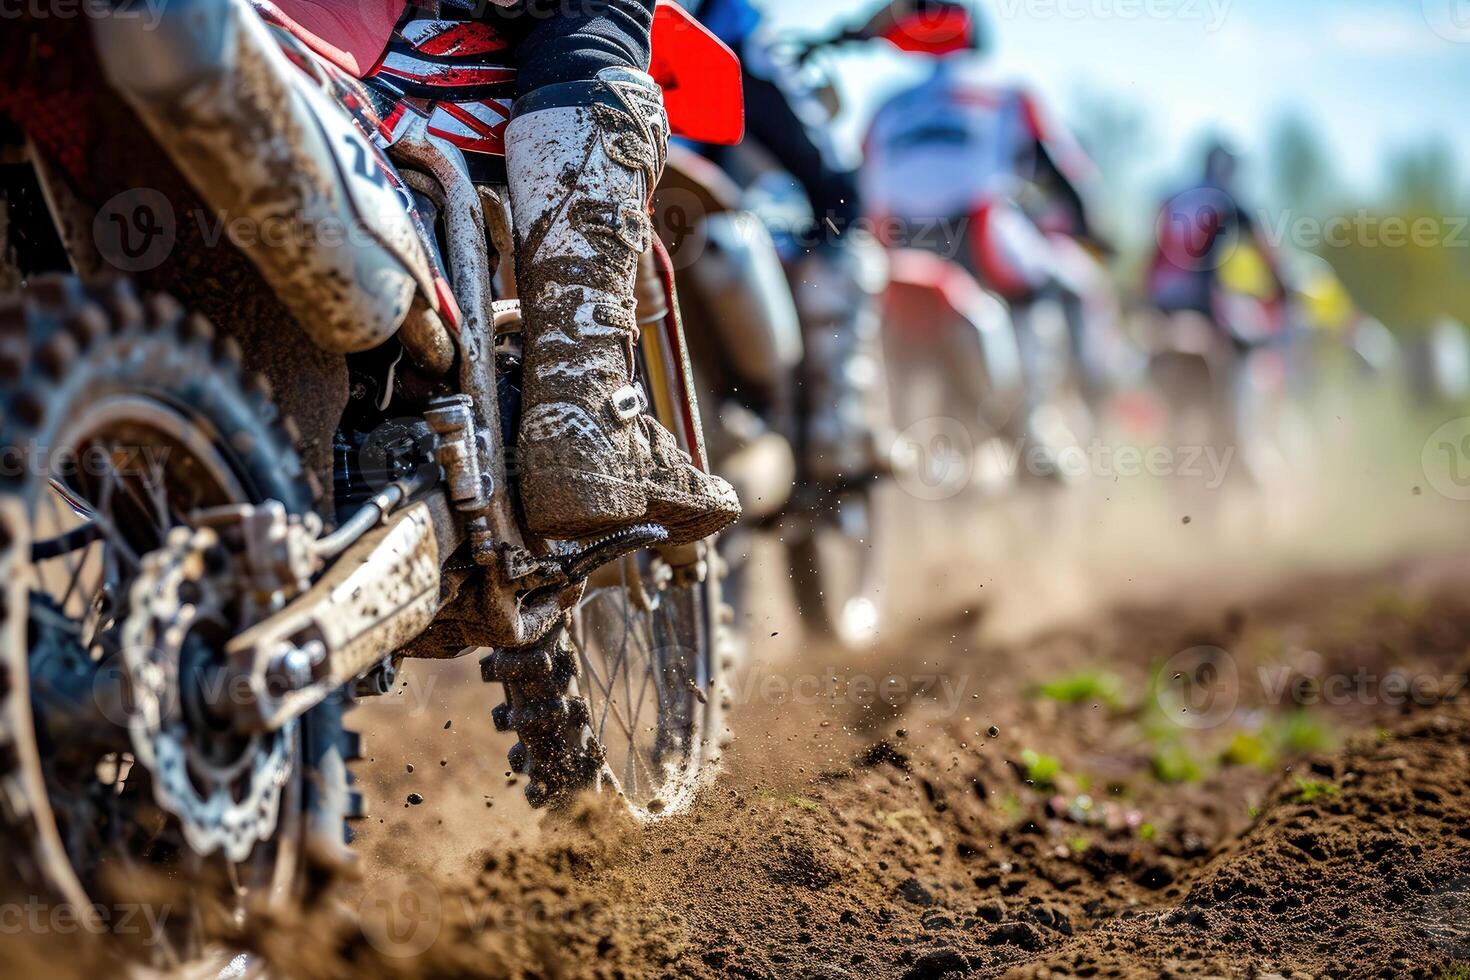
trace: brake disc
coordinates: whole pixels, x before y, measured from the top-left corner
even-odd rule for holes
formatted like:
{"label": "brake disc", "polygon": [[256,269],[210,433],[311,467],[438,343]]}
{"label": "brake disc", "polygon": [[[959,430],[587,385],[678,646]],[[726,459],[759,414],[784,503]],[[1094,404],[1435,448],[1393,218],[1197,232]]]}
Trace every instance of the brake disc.
{"label": "brake disc", "polygon": [[192,662],[202,633],[232,634],[238,625],[230,622],[230,562],[214,530],[179,527],[170,531],[165,546],[147,555],[131,590],[130,612],[124,624],[122,655],[129,697],[128,727],[136,762],[150,773],[156,803],[179,820],[187,844],[201,856],[221,851],[229,861],[244,862],[255,845],[275,834],[282,791],[290,776],[295,719],[270,734],[243,736],[207,720],[208,707],[232,693],[209,683],[216,674]]}

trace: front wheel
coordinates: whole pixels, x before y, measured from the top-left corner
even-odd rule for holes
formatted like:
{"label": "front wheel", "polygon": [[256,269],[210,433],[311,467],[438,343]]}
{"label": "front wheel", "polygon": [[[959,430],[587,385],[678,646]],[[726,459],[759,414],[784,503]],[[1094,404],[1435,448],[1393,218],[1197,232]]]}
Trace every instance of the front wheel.
{"label": "front wheel", "polygon": [[883,558],[873,486],[835,491],[823,505],[802,511],[785,529],[790,576],[798,608],[807,629],[819,638],[834,640],[848,647],[863,648],[875,642],[882,624]]}
{"label": "front wheel", "polygon": [[655,819],[686,810],[718,759],[727,737],[722,718],[728,699],[723,680],[731,658],[728,616],[720,592],[723,563],[709,542],[697,549],[681,549],[677,559],[649,551],[631,555],[593,575],[581,602],[547,638],[527,650],[496,651],[484,660],[486,680],[498,680],[506,686],[507,702],[495,710],[496,727],[516,731],[520,739],[509,755],[513,770],[527,776],[526,795],[533,806],[564,806],[586,790],[614,793],[638,819]]}

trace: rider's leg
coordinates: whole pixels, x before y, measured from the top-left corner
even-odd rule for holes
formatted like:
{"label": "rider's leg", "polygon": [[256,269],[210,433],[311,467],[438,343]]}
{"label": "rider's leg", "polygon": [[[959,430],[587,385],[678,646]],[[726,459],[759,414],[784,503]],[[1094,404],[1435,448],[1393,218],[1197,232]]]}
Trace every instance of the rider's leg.
{"label": "rider's leg", "polygon": [[1049,243],[1033,223],[1010,199],[992,198],[972,213],[969,234],[970,265],[983,283],[1009,303],[1022,365],[1024,398],[1019,430],[1027,448],[1028,474],[1051,480],[1062,477],[1058,455],[1076,440],[1056,412],[1055,391],[1061,370],[1055,343],[1067,329],[1064,304],[1060,301]]}
{"label": "rider's leg", "polygon": [[801,186],[813,210],[813,246],[794,270],[794,295],[801,320],[805,349],[801,373],[801,391],[804,408],[803,455],[808,477],[823,483],[868,476],[886,466],[891,424],[883,391],[881,344],[876,306],[883,273],[881,261],[865,263],[850,238],[861,211],[855,172],[842,161],[820,121],[826,117],[812,93],[774,64],[768,54],[746,45],[744,86],[747,114],[747,138],[768,151]]}
{"label": "rider's leg", "polygon": [[521,496],[531,530],[556,538],[588,538],[646,520],[667,526],[675,542],[695,541],[728,525],[739,515],[739,502],[728,484],[695,468],[671,435],[646,413],[643,391],[633,381],[637,325],[634,291],[638,259],[651,243],[648,203],[663,166],[669,129],[659,89],[647,74],[653,0],[607,0],[587,6],[597,14],[549,14],[538,19],[519,48],[523,76],[507,136],[508,176],[516,229],[519,288],[525,314],[524,412],[520,430]]}

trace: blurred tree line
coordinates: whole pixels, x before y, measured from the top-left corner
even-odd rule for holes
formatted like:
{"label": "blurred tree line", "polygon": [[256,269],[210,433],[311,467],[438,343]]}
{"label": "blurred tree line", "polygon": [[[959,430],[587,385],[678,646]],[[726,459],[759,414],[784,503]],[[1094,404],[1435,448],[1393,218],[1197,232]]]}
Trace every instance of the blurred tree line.
{"label": "blurred tree line", "polygon": [[1270,163],[1279,205],[1345,230],[1346,234],[1326,236],[1311,249],[1330,262],[1358,304],[1396,331],[1413,332],[1446,315],[1470,324],[1470,205],[1451,149],[1438,139],[1392,154],[1387,158],[1384,188],[1377,201],[1353,201],[1336,186],[1330,162],[1309,126],[1299,119],[1288,119],[1279,126],[1273,138]]}

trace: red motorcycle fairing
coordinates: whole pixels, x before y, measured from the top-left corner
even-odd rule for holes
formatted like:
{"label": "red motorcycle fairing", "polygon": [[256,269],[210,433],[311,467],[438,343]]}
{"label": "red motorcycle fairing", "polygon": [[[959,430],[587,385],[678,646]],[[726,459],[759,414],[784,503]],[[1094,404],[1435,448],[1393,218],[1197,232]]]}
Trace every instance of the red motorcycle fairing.
{"label": "red motorcycle fairing", "polygon": [[683,7],[668,0],[659,0],[653,24],[651,77],[662,87],[671,128],[674,135],[700,142],[721,145],[736,145],[743,139],[745,127],[742,70],[738,56]]}

